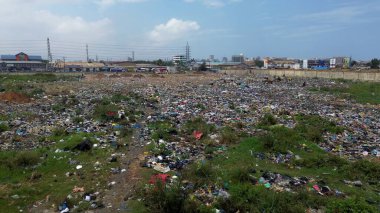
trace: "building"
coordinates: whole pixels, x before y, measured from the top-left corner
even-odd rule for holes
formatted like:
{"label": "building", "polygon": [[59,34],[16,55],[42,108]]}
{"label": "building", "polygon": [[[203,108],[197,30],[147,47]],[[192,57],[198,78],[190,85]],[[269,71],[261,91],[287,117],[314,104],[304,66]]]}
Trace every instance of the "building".
{"label": "building", "polygon": [[303,60],[302,69],[308,69],[309,68],[308,64],[308,60],[306,59]]}
{"label": "building", "polygon": [[22,52],[19,53],[15,55],[1,55],[0,58],[0,66],[1,70],[14,71],[41,71],[46,70],[46,67],[47,63],[43,60],[41,56],[38,56],[28,55]]}
{"label": "building", "polygon": [[183,55],[175,55],[177,56],[173,56],[173,63],[176,65],[182,64],[182,65],[186,64],[187,61],[185,56]]}
{"label": "building", "polygon": [[[61,70],[67,72],[91,72],[108,71],[112,68],[116,67],[114,66],[105,66],[105,64],[100,62],[90,62],[92,63],[86,62],[70,62],[59,60],[55,62],[53,66],[53,69],[57,71]],[[121,66],[116,66],[119,67]]]}
{"label": "building", "polygon": [[231,62],[238,63],[244,63],[244,61],[245,59],[243,54],[239,54],[241,55],[233,55],[232,58]]}
{"label": "building", "polygon": [[351,68],[351,57],[344,57],[343,60],[343,67],[344,69],[348,69]]}
{"label": "building", "polygon": [[226,63],[227,61],[228,63],[228,58],[227,57],[223,57],[222,60],[222,62]]}
{"label": "building", "polygon": [[330,61],[330,68],[332,69],[336,68],[336,60],[337,62],[336,58],[331,58]]}
{"label": "building", "polygon": [[264,58],[263,63],[264,61],[264,68],[267,69],[269,68],[270,60],[269,58]]}

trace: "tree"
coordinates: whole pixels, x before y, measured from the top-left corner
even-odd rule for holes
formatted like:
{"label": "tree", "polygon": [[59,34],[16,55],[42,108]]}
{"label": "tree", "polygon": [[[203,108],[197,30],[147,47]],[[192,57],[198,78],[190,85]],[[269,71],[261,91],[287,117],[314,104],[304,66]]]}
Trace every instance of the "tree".
{"label": "tree", "polygon": [[260,67],[260,68],[264,66],[264,61],[260,60],[255,60],[255,65],[256,67]]}
{"label": "tree", "polygon": [[371,60],[370,65],[372,69],[379,69],[380,62],[379,59],[374,58],[374,59]]}
{"label": "tree", "polygon": [[155,64],[159,66],[163,66],[164,64],[163,60],[161,59],[157,59],[159,60],[155,61]]}
{"label": "tree", "polygon": [[357,65],[359,63],[357,61],[353,60],[351,63],[351,67],[353,67]]}
{"label": "tree", "polygon": [[200,65],[199,70],[200,71],[206,71],[207,70],[206,63],[207,62],[204,62]]}

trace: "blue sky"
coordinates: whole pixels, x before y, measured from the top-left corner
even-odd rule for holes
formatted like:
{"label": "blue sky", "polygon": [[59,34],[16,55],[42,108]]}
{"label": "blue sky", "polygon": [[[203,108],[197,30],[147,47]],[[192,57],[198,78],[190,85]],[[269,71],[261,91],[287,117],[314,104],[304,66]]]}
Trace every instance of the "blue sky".
{"label": "blue sky", "polygon": [[54,58],[84,59],[85,43],[89,43],[89,51],[92,58],[96,56],[103,59],[126,59],[134,51],[137,59],[169,58],[173,54],[183,53],[187,40],[191,47],[193,58],[206,58],[210,55],[220,58],[242,53],[247,57],[265,56],[303,58],[346,56],[351,56],[355,59],[369,59],[380,56],[380,0],[255,0],[0,0],[0,24],[2,31],[0,38],[0,53],[5,54],[22,51],[46,55],[46,37],[50,37]]}

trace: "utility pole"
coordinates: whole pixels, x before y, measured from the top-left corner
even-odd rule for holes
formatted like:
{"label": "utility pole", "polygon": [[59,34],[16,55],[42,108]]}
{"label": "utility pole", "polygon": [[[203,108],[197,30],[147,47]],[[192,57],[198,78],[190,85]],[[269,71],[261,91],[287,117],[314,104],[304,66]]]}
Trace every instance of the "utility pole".
{"label": "utility pole", "polygon": [[51,70],[50,69],[50,65],[52,62],[52,56],[50,44],[50,40],[51,39],[47,38],[47,42],[48,58],[48,62],[46,68],[47,71]]}
{"label": "utility pole", "polygon": [[63,57],[63,72],[65,72],[65,61],[66,57]]}
{"label": "utility pole", "polygon": [[186,62],[190,61],[190,55],[191,53],[189,43],[187,42],[185,55],[186,57]]}
{"label": "utility pole", "polygon": [[86,44],[86,54],[87,62],[89,62],[89,57],[88,44]]}

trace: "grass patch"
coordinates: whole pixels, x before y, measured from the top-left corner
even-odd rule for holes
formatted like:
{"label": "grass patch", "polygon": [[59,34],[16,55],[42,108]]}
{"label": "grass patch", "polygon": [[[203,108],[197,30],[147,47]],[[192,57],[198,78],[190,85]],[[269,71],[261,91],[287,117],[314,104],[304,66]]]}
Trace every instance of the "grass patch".
{"label": "grass patch", "polygon": [[274,116],[274,115],[267,113],[260,119],[260,120],[258,124],[259,129],[260,128],[263,128],[277,124],[277,120]]}
{"label": "grass patch", "polygon": [[365,103],[376,104],[380,104],[380,83],[362,82],[344,82],[343,86],[325,87],[319,88],[312,88],[311,91],[315,91],[326,92],[339,96],[344,97],[348,97],[360,103],[367,104]]}
{"label": "grass patch", "polygon": [[[376,212],[376,207],[380,202],[378,195],[379,184],[369,184],[379,179],[379,164],[375,162],[364,161],[352,162],[327,153],[317,146],[313,138],[304,134],[304,128],[316,127],[318,135],[326,131],[337,132],[341,131],[334,124],[316,116],[298,116],[297,120],[299,128],[291,129],[281,126],[272,126],[267,128],[267,133],[261,136],[244,140],[240,143],[229,146],[228,150],[221,154],[219,153],[209,160],[203,160],[192,164],[183,171],[182,178],[192,183],[194,188],[189,192],[180,194],[182,203],[175,203],[182,206],[175,209],[180,212],[187,209],[186,205],[192,205],[192,212],[199,212],[204,207],[202,202],[194,197],[193,191],[197,189],[212,186],[223,188],[228,191],[230,195],[228,199],[216,198],[204,211],[206,212],[213,209],[221,209],[226,212],[304,212],[308,209],[320,209],[327,212],[355,212],[348,209],[358,210],[362,209],[368,212]],[[259,179],[269,171],[280,174],[284,177],[307,177],[315,180],[299,188],[292,188],[292,192],[269,190],[261,184],[257,184]],[[348,197],[345,198],[334,196],[321,196],[309,189],[315,184],[320,184],[342,192]],[[279,153],[291,153],[300,157],[300,159],[293,159],[287,162],[276,162],[272,156]],[[363,187],[353,187],[343,183],[343,179],[352,180],[359,180],[363,182]],[[149,209],[156,209],[157,202],[147,204]],[[264,155],[264,159],[258,158],[258,154]],[[162,208],[156,212],[164,212]],[[212,150],[208,153],[212,155]]]}
{"label": "grass patch", "polygon": [[166,121],[159,121],[149,124],[149,126],[148,126],[152,131],[152,140],[153,138],[156,142],[157,141],[160,139],[167,141],[171,139],[173,135],[177,135],[178,132],[177,131],[174,125],[170,121],[164,120]]}
{"label": "grass patch", "polygon": [[235,130],[230,127],[224,127],[221,131],[221,137],[220,142],[224,144],[235,144],[239,142],[239,138]]}
{"label": "grass patch", "polygon": [[[72,194],[74,198],[68,202],[72,210],[72,205],[82,199],[81,195],[71,193],[74,186],[84,187],[87,193],[96,190],[100,186],[107,186],[110,168],[118,166],[118,162],[110,163],[107,159],[113,152],[113,148],[99,149],[92,149],[86,152],[77,151],[72,149],[86,138],[94,142],[94,134],[81,133],[77,134],[64,136],[52,136],[49,140],[53,139],[57,141],[63,138],[64,142],[58,142],[52,146],[19,153],[10,151],[4,151],[0,152],[0,212],[19,212],[19,208],[27,212],[29,206],[36,201],[43,200],[48,196],[50,197],[49,206],[55,204],[56,206],[65,200],[68,194]],[[98,160],[101,165],[99,169],[95,169],[94,164]],[[82,165],[83,169],[77,170],[76,165]],[[11,198],[14,195],[18,195],[18,199]],[[80,208],[86,209],[86,205]],[[72,174],[67,177],[66,174]]]}
{"label": "grass patch", "polygon": [[8,125],[4,123],[0,123],[0,133],[4,132],[9,130],[9,126]]}
{"label": "grass patch", "polygon": [[207,137],[209,134],[215,131],[215,126],[211,124],[206,123],[202,118],[198,117],[198,118],[191,119],[187,121],[184,125],[182,129],[182,132],[186,135],[192,135],[194,131],[199,131],[203,133],[203,138]]}
{"label": "grass patch", "polygon": [[117,120],[118,116],[118,112],[119,108],[117,105],[108,103],[100,103],[95,107],[93,115],[94,118],[101,121],[108,121]]}
{"label": "grass patch", "polygon": [[344,129],[343,127],[338,126],[333,122],[316,115],[296,115],[295,119],[297,123],[295,130],[307,140],[315,142],[322,142],[323,138],[323,136],[322,138],[323,133],[328,132],[336,134],[341,133],[345,130]]}
{"label": "grass patch", "polygon": [[58,75],[50,73],[38,73],[34,74],[1,74],[0,77],[0,83],[17,82],[34,82],[43,83],[47,82],[64,81],[77,80],[79,76],[67,75]]}

